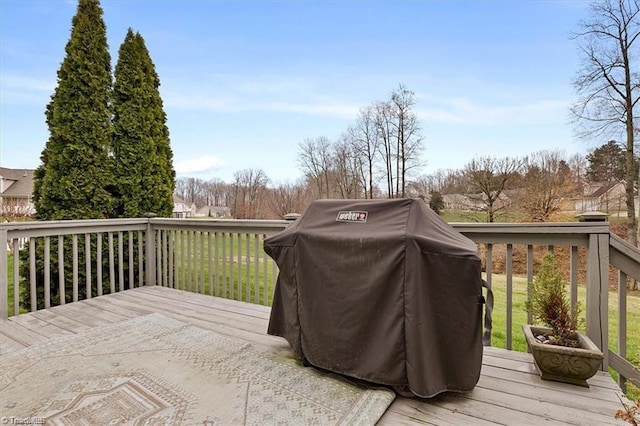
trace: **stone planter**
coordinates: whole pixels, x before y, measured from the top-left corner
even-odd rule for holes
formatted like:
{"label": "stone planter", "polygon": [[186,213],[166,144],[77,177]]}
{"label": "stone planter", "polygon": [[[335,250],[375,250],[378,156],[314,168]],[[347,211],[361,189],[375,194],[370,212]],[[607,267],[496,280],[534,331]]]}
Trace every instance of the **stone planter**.
{"label": "stone planter", "polygon": [[591,378],[598,370],[603,360],[603,354],[595,344],[585,335],[579,333],[580,348],[574,348],[540,343],[535,339],[534,335],[550,334],[550,329],[531,325],[522,325],[523,330],[526,340],[542,379],[557,381],[588,387],[587,379]]}

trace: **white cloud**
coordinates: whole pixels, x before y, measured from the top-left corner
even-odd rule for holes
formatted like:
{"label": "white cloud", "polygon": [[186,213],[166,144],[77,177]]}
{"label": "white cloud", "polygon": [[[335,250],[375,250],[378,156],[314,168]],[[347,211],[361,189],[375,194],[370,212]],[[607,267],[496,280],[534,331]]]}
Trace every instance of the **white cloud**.
{"label": "white cloud", "polygon": [[[542,100],[519,104],[510,102],[506,102],[502,105],[478,102],[464,98],[452,98],[450,99],[441,99],[434,102],[436,106],[432,108],[424,108],[418,107],[416,111],[419,117],[429,123],[460,124],[465,125],[485,125],[489,126],[504,125],[521,125],[565,122],[568,114],[568,102],[559,100]],[[429,100],[420,104],[428,104],[434,100]]]}
{"label": "white cloud", "polygon": [[205,173],[221,169],[224,165],[221,160],[213,156],[205,156],[199,158],[184,160],[176,162],[174,166],[177,174],[196,174]]}
{"label": "white cloud", "polygon": [[[254,75],[208,74],[199,81],[191,81],[189,86],[185,86],[181,80],[164,81],[162,96],[167,107],[194,110],[206,110],[225,113],[260,112],[294,113],[325,117],[344,118],[355,118],[361,105],[353,101],[345,101],[338,93],[343,93],[333,87],[329,88],[326,80],[314,76],[294,75]],[[197,86],[197,92],[192,88]]]}
{"label": "white cloud", "polygon": [[0,75],[0,92],[2,92],[2,104],[27,105],[34,105],[43,106],[49,101],[49,97],[53,92],[56,85],[55,81],[12,75]]}
{"label": "white cloud", "polygon": [[0,84],[4,87],[14,89],[22,89],[32,91],[44,91],[50,93],[54,90],[56,83],[54,80],[39,79],[37,78],[13,75],[2,75],[0,78]]}
{"label": "white cloud", "polygon": [[234,97],[224,96],[182,95],[170,93],[164,96],[166,106],[183,109],[201,109],[224,113],[249,112],[269,112],[298,113],[317,116],[352,119],[357,116],[360,106],[331,100],[312,100],[304,101],[295,99],[278,101],[271,101],[260,99],[251,99],[240,96]]}

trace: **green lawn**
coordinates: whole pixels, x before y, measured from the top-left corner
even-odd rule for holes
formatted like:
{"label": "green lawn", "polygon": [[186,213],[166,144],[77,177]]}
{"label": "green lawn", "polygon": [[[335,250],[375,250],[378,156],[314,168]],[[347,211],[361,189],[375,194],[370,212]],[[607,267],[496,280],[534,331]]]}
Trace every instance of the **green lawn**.
{"label": "green lawn", "polygon": [[263,241],[262,237],[257,238],[252,235],[239,235],[221,234],[207,238],[202,238],[202,234],[197,233],[189,240],[188,236],[176,235],[175,240],[175,256],[174,261],[175,277],[174,286],[177,288],[234,299],[269,305],[272,301],[273,287],[275,280],[273,262],[270,258],[263,256]]}

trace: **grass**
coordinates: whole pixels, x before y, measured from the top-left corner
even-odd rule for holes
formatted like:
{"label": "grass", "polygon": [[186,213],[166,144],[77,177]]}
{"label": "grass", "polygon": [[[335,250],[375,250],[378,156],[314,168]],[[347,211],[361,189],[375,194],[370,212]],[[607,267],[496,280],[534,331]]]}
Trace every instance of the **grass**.
{"label": "grass", "polygon": [[250,235],[239,235],[221,234],[203,239],[202,234],[196,233],[191,240],[177,236],[175,243],[175,287],[192,291],[224,297],[231,299],[249,301],[255,303],[270,305],[272,301],[273,287],[275,281],[274,262],[269,258],[263,255],[263,238]]}

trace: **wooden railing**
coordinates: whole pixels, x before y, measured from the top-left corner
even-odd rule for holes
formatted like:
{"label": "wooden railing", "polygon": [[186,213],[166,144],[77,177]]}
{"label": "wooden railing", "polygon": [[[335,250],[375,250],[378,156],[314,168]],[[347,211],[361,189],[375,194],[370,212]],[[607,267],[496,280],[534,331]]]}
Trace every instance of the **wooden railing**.
{"label": "wooden railing", "polygon": [[[277,269],[276,264],[263,252],[262,243],[267,236],[280,232],[290,223],[286,221],[232,220],[198,220],[145,218],[137,219],[6,223],[0,225],[0,241],[6,241],[11,250],[4,256],[0,255],[0,302],[0,318],[19,313],[21,308],[21,292],[27,292],[30,310],[62,304],[143,285],[159,285],[270,306]],[[586,287],[585,309],[587,335],[601,348],[607,348],[603,368],[610,367],[619,373],[620,383],[623,390],[628,379],[640,385],[640,373],[627,360],[627,305],[626,278],[640,279],[640,251],[610,233],[608,222],[593,223],[501,224],[451,224],[460,232],[478,244],[483,258],[487,281],[492,282],[497,273],[505,278],[505,300],[497,300],[495,310],[504,310],[506,317],[505,348],[513,349],[514,330],[513,282],[519,277],[514,271],[514,250],[525,251],[525,268],[520,272],[528,284],[529,291],[533,281],[536,253],[540,250],[565,250],[568,258],[571,306],[578,302],[579,282]],[[610,265],[618,273],[617,340],[615,345],[609,343],[609,296],[609,285]],[[28,241],[21,254],[19,242]],[[8,301],[10,287],[14,296]],[[37,300],[41,292],[44,300]]]}

